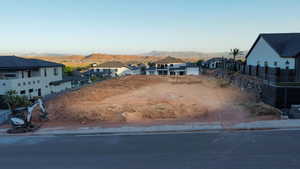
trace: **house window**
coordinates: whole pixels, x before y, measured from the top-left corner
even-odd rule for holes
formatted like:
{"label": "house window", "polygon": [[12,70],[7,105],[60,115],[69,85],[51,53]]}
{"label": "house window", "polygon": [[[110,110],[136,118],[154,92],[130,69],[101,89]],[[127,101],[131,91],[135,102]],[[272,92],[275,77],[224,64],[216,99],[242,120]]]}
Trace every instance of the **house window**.
{"label": "house window", "polygon": [[47,69],[45,67],[44,72],[44,77],[47,77]]}
{"label": "house window", "polygon": [[24,72],[22,71],[21,75],[22,73],[22,79],[24,79]]}
{"label": "house window", "polygon": [[274,64],[275,68],[276,67],[278,66],[278,62],[275,61]]}
{"label": "house window", "polygon": [[28,71],[28,78],[32,77],[32,72],[30,71]]}
{"label": "house window", "polygon": [[34,90],[33,89],[29,89],[29,93],[32,93]]}
{"label": "house window", "polygon": [[13,78],[17,77],[16,74],[5,74],[4,76],[8,78]]}
{"label": "house window", "polygon": [[18,86],[21,86],[21,83],[18,83]]}
{"label": "house window", "polygon": [[31,85],[31,82],[28,82],[28,85]]}
{"label": "house window", "polygon": [[23,82],[23,86],[27,85],[26,84],[26,82]]}
{"label": "house window", "polygon": [[266,67],[268,66],[268,62],[266,60],[264,63],[265,68]]}
{"label": "house window", "polygon": [[35,81],[33,81],[33,84],[35,84]]}
{"label": "house window", "polygon": [[27,91],[23,90],[21,91],[20,92],[21,96],[22,95],[26,94],[26,92]]}
{"label": "house window", "polygon": [[288,60],[284,63],[286,64],[286,69],[289,69],[289,64],[290,64]]}
{"label": "house window", "polygon": [[54,68],[54,76],[57,76],[58,74],[57,68]]}
{"label": "house window", "polygon": [[6,83],[4,83],[1,85],[6,86]]}
{"label": "house window", "polygon": [[37,80],[38,85],[40,82],[40,80]]}

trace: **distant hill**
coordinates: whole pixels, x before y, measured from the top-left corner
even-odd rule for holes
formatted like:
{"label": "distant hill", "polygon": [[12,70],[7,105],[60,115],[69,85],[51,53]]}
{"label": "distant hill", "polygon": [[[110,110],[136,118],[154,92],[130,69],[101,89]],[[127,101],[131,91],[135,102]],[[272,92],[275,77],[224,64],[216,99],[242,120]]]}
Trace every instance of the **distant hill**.
{"label": "distant hill", "polygon": [[98,63],[98,64],[109,61],[119,61],[125,63],[143,63],[154,62],[160,60],[165,57],[170,56],[174,57],[179,58],[187,62],[195,62],[200,59],[204,59],[204,60],[215,57],[231,57],[228,52],[205,53],[199,52],[183,52],[177,51],[179,52],[157,51],[153,51],[151,52],[138,55],[118,55],[99,53],[94,53],[86,56],[80,55],[70,55],[58,54],[36,55],[38,54],[24,56],[22,57],[31,58],[35,58],[64,64],[65,65],[75,67],[81,67],[90,65],[92,63]]}
{"label": "distant hill", "polygon": [[[202,52],[186,51],[173,51],[175,52],[169,51],[152,51],[148,53],[144,53],[140,55],[147,56],[153,56],[164,57],[169,56],[183,58],[187,58],[194,57],[203,59],[207,59],[215,57],[232,57],[229,52],[218,52],[206,53]],[[242,58],[247,52],[248,51],[243,51],[244,55],[241,55]]]}

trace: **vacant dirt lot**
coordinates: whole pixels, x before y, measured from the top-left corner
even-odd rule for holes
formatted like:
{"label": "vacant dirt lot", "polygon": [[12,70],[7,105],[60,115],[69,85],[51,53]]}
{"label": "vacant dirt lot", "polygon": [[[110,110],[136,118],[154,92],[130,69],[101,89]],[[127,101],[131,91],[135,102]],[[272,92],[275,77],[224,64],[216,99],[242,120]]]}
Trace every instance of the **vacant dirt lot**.
{"label": "vacant dirt lot", "polygon": [[254,98],[250,95],[239,91],[239,89],[233,88],[222,82],[203,76],[187,76],[175,78],[154,76],[129,76],[98,83],[92,86],[86,87],[80,90],[65,94],[47,102],[47,107],[51,121],[48,124],[54,123],[69,124],[67,123],[77,124],[112,123],[119,124],[124,123],[141,124],[167,122],[200,121],[210,122],[219,121],[229,123],[261,119],[272,119],[277,117],[271,116],[266,116],[258,117],[251,115],[250,110],[244,103],[251,103]]}

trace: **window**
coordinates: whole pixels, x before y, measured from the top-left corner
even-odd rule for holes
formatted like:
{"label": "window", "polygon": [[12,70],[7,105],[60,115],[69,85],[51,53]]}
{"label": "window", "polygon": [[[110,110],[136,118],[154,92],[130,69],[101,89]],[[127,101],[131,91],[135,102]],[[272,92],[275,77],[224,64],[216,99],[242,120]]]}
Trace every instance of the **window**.
{"label": "window", "polygon": [[6,83],[4,83],[1,85],[6,86]]}
{"label": "window", "polygon": [[22,71],[21,75],[22,73],[22,80],[24,77],[24,72]]}
{"label": "window", "polygon": [[18,86],[21,86],[21,83],[18,83]]}
{"label": "window", "polygon": [[268,66],[268,62],[266,60],[264,63],[265,68],[266,67]]}
{"label": "window", "polygon": [[54,76],[57,76],[58,74],[57,68],[54,68]]}
{"label": "window", "polygon": [[5,74],[4,76],[9,78],[13,78],[16,77],[16,74]]}
{"label": "window", "polygon": [[29,93],[32,93],[34,90],[33,89],[29,89]]}
{"label": "window", "polygon": [[31,85],[31,82],[28,82],[28,85]]}
{"label": "window", "polygon": [[27,85],[26,84],[26,82],[23,82],[23,86]]}
{"label": "window", "polygon": [[47,69],[45,67],[44,72],[44,77],[47,77]]}
{"label": "window", "polygon": [[276,66],[277,68],[278,62],[275,61],[274,64],[275,68]]}
{"label": "window", "polygon": [[29,69],[28,74],[28,78],[32,77],[32,73]]}
{"label": "window", "polygon": [[35,84],[35,81],[33,81],[33,84]]}
{"label": "window", "polygon": [[21,92],[19,93],[23,95],[27,93],[26,92],[25,90],[21,90],[23,91],[19,91]]}
{"label": "window", "polygon": [[40,82],[40,80],[37,80],[38,85]]}

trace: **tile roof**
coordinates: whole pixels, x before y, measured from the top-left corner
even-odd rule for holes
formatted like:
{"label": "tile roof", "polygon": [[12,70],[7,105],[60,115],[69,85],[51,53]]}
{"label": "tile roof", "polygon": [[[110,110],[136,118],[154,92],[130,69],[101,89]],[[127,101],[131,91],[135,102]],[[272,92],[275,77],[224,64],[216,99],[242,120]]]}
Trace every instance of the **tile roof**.
{"label": "tile roof", "polygon": [[64,65],[52,62],[35,59],[28,59],[15,56],[0,56],[0,69],[5,69],[5,70],[9,69],[10,70],[17,69],[21,70],[26,69],[30,69],[44,67],[61,67]]}
{"label": "tile roof", "polygon": [[116,61],[108,61],[110,62],[105,62],[97,66],[97,67],[106,68],[117,68],[126,67],[126,65],[124,63]]}
{"label": "tile roof", "polygon": [[186,63],[184,61],[178,58],[176,58],[168,56],[169,57],[167,57],[156,62],[154,62],[158,64],[162,64],[177,63]]}

